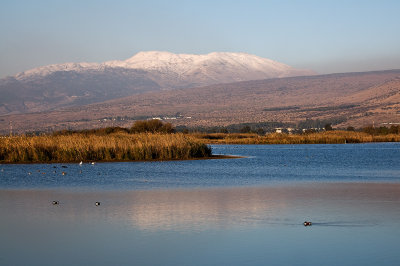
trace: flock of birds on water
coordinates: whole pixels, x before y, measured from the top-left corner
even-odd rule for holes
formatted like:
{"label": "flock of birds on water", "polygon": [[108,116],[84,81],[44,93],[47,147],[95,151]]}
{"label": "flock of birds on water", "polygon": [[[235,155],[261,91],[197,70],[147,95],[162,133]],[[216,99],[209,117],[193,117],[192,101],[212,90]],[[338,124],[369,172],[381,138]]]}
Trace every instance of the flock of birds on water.
{"label": "flock of birds on water", "polygon": [[[59,201],[55,200],[51,202],[53,203],[51,204],[55,205],[59,205],[60,203]],[[95,202],[95,206],[100,206],[101,203],[97,201]],[[79,164],[81,167],[83,164],[82,160]],[[95,165],[95,162],[92,162],[89,164],[94,165]],[[63,170],[62,175],[66,175],[66,171],[65,173]],[[63,168],[68,168],[65,166],[60,166]],[[80,170],[80,173],[82,173],[82,170]],[[56,172],[55,170],[54,172]]]}
{"label": "flock of birds on water", "polygon": [[[62,171],[62,175],[66,175],[67,173],[64,171]],[[67,166],[63,165],[60,167],[64,168],[68,168]],[[79,164],[81,167],[83,164],[82,160]],[[92,162],[89,164],[94,165],[95,165],[95,162]],[[31,175],[32,173],[33,172],[28,172],[28,175]],[[42,172],[42,174],[47,174],[44,172]],[[54,170],[54,173],[56,173],[56,170]],[[82,170],[80,170],[80,173],[82,173]],[[4,169],[0,170],[3,171],[4,171]],[[56,168],[55,165],[54,168]],[[40,170],[37,171],[40,172]]]}
{"label": "flock of birds on water", "polygon": [[[53,200],[55,201],[52,201],[52,205],[58,205],[61,203],[57,200]],[[97,201],[95,202],[95,206],[100,206],[101,203]],[[66,175],[67,173],[68,172],[62,171],[61,175]],[[82,161],[78,164],[81,166],[83,165],[83,161]],[[63,165],[60,167],[64,168],[68,168],[67,166]],[[95,165],[95,162],[92,162],[88,164]],[[32,172],[28,172],[28,175],[32,175]],[[1,169],[1,172],[4,172],[4,169]],[[55,173],[58,171],[54,170],[54,174]],[[42,172],[42,174],[47,174],[44,172]],[[80,170],[80,173],[82,173],[82,170]],[[39,173],[42,171],[38,170]],[[55,165],[54,168],[56,168]]]}

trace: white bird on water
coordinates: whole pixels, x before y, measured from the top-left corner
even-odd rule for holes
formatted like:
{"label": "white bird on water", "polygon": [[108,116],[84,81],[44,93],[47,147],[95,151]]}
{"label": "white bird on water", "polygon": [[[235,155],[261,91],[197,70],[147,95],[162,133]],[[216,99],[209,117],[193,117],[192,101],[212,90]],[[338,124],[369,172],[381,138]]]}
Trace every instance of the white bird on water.
{"label": "white bird on water", "polygon": [[83,164],[82,160],[79,164],[81,166]]}

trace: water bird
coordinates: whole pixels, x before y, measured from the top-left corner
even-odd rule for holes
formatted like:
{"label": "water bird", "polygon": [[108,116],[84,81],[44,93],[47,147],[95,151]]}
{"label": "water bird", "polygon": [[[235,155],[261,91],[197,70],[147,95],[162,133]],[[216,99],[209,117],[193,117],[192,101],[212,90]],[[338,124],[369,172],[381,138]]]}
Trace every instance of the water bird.
{"label": "water bird", "polygon": [[97,206],[100,206],[100,202],[95,202],[96,207]]}
{"label": "water bird", "polygon": [[79,164],[81,166],[83,164],[82,160]]}
{"label": "water bird", "polygon": [[29,172],[28,171],[28,175],[31,175],[33,173]]}
{"label": "water bird", "polygon": [[95,162],[90,163],[93,165],[95,165]]}
{"label": "water bird", "polygon": [[66,172],[62,172],[62,175],[66,175]]}
{"label": "water bird", "polygon": [[311,226],[312,224],[312,222],[308,221],[306,221],[302,224],[305,226]]}
{"label": "water bird", "polygon": [[59,205],[59,201],[52,201],[52,204],[55,205]]}

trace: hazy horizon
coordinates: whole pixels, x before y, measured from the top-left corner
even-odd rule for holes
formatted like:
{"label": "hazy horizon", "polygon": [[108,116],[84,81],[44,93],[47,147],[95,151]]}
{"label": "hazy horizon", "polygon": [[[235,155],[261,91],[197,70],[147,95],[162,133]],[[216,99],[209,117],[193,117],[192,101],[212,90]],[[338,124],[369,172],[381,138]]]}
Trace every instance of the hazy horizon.
{"label": "hazy horizon", "polygon": [[288,1],[238,1],[234,2],[224,1],[148,1],[144,2],[116,1],[27,1],[5,1],[0,4],[0,33],[2,37],[0,44],[0,78],[45,65],[72,62],[101,62],[113,60],[124,60],[141,51],[167,51],[175,53],[204,54],[217,51],[222,52],[244,52],[277,61],[300,69],[309,69],[321,74],[344,72],[354,72],[393,69],[400,69],[400,35],[400,17],[396,15],[400,9],[400,2],[394,1],[333,1],[329,2],[311,1],[292,2]]}

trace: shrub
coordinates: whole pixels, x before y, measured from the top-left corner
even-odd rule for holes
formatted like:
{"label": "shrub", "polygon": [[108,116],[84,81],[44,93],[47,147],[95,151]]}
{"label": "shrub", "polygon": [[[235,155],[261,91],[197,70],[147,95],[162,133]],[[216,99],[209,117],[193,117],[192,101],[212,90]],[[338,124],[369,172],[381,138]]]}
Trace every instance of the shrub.
{"label": "shrub", "polygon": [[174,129],[171,123],[164,123],[157,119],[152,119],[154,120],[148,120],[136,121],[132,127],[130,131],[132,132],[130,133],[143,133],[147,132],[154,133],[173,133]]}

